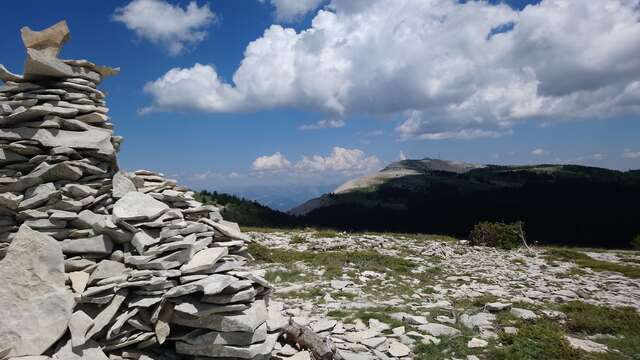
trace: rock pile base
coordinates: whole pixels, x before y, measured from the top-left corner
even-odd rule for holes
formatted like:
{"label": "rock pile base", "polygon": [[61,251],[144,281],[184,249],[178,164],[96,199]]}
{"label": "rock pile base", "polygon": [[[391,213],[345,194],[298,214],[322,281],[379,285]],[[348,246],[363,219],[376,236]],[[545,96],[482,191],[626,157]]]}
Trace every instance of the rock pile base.
{"label": "rock pile base", "polygon": [[222,358],[255,359],[268,358],[285,322],[268,310],[271,287],[263,278],[244,270],[248,238],[241,233],[237,225],[223,220],[218,209],[195,201],[191,191],[151,171],[137,171],[129,174],[118,170],[116,154],[122,139],[113,135],[104,93],[96,88],[105,76],[116,74],[119,70],[98,66],[85,60],[59,60],[57,54],[69,35],[66,24],[62,22],[40,33],[24,28],[22,34],[28,52],[24,75],[16,75],[0,65],[0,78],[6,82],[0,89],[0,281],[0,359],[42,355],[44,359],[195,359]]}

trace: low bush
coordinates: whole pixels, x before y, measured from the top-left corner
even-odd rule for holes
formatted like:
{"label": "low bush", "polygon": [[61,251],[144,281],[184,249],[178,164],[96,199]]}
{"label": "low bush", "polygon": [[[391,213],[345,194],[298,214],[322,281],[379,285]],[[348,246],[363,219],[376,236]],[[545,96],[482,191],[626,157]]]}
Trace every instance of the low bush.
{"label": "low bush", "polygon": [[299,234],[296,234],[291,237],[290,242],[292,244],[300,244],[305,243],[306,239],[305,237]]}
{"label": "low bush", "polygon": [[505,249],[513,249],[522,245],[522,240],[521,236],[524,236],[523,223],[519,222],[508,224],[497,222],[481,222],[476,224],[470,233],[469,238],[470,244],[474,246],[482,246],[495,247]]}
{"label": "low bush", "polygon": [[632,248],[635,250],[639,250],[640,252],[640,234],[638,234],[632,239],[630,243]]}

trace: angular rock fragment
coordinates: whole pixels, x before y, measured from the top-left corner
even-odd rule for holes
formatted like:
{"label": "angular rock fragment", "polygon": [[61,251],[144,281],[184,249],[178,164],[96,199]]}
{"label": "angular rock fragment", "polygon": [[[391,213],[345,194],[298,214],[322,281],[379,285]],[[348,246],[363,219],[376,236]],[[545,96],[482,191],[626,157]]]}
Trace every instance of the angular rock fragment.
{"label": "angular rock fragment", "polygon": [[180,269],[183,274],[188,274],[210,270],[214,267],[218,260],[227,255],[228,251],[226,247],[220,248],[209,248],[202,250],[194,255],[192,259],[187,263],[183,265]]}
{"label": "angular rock fragment", "polygon": [[267,308],[263,300],[257,300],[249,309],[239,312],[227,314],[212,314],[198,318],[182,315],[181,313],[175,312],[171,323],[190,327],[209,329],[224,332],[233,332],[237,331],[244,332],[252,332],[267,320]]}
{"label": "angular rock fragment", "polygon": [[9,356],[40,355],[63,335],[71,317],[72,308],[74,304],[72,294],[65,288],[63,255],[58,242],[52,238],[22,225],[8,249],[6,257],[0,263],[0,320],[0,344],[11,348]]}
{"label": "angular rock fragment", "polygon": [[137,191],[136,187],[132,180],[124,173],[120,171],[115,174],[113,178],[112,184],[113,188],[112,195],[113,197],[118,199],[124,197],[128,193]]}
{"label": "angular rock fragment", "polygon": [[48,57],[57,57],[61,47],[70,39],[70,32],[68,27],[66,21],[61,21],[43,31],[34,31],[27,27],[23,27],[21,30],[22,41],[27,49],[35,49],[43,51]]}
{"label": "angular rock fragment", "polygon": [[129,192],[114,204],[113,213],[114,219],[121,220],[153,220],[169,209],[169,206],[161,202],[146,194],[138,192]]}
{"label": "angular rock fragment", "polygon": [[67,239],[62,242],[62,249],[65,254],[91,254],[108,255],[112,253],[113,249],[113,242],[107,235],[98,235],[90,238],[78,239]]}
{"label": "angular rock fragment", "polygon": [[73,347],[81,346],[85,344],[87,339],[86,338],[87,331],[93,326],[93,321],[87,314],[82,311],[78,311],[72,314],[69,324],[69,328],[71,335],[71,342]]}

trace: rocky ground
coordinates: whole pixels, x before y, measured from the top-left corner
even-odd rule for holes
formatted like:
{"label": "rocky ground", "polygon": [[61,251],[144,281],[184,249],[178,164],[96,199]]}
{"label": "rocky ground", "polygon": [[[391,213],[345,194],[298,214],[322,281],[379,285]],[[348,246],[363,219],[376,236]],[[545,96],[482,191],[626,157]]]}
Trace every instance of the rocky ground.
{"label": "rocky ground", "polygon": [[[446,237],[384,234],[349,234],[326,231],[273,231],[254,229],[249,234],[255,242],[250,249],[256,260],[254,266],[265,272],[265,277],[276,285],[275,299],[283,303],[282,313],[302,325],[308,325],[322,336],[328,336],[345,359],[589,359],[636,359],[640,350],[640,253],[627,251],[577,250],[539,247],[509,251],[469,246],[466,242]],[[277,358],[306,359],[310,354],[285,346],[276,350]]]}

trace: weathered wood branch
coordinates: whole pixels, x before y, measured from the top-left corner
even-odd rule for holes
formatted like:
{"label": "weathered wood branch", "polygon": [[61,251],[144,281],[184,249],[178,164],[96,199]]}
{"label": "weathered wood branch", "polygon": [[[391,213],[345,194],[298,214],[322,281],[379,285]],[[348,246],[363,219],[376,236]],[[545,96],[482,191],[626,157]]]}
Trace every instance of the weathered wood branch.
{"label": "weathered wood branch", "polygon": [[526,240],[523,229],[522,224],[523,223],[519,223],[518,225],[519,231],[519,235],[524,245],[527,249],[527,250],[531,250],[526,241]]}
{"label": "weathered wood branch", "polygon": [[307,326],[301,326],[292,322],[284,329],[284,335],[286,336],[286,340],[302,349],[310,351],[316,360],[341,360],[342,357],[334,353],[330,339],[328,337],[323,339],[310,328]]}

